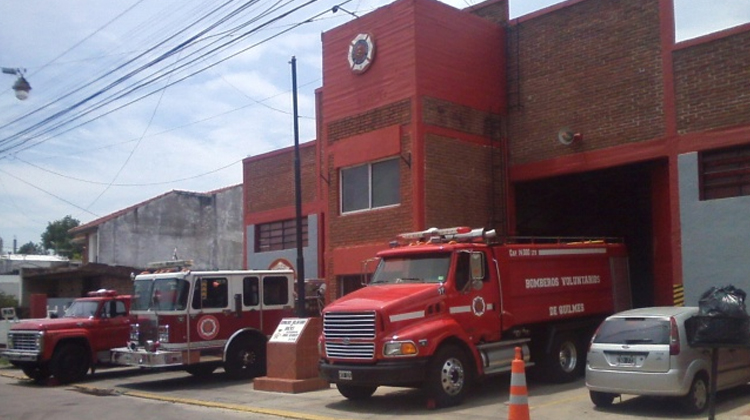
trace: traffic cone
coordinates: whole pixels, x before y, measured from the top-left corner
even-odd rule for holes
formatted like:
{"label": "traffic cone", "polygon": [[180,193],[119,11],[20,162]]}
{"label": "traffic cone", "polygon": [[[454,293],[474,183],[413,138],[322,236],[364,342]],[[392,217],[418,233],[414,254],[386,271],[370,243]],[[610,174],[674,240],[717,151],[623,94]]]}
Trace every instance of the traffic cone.
{"label": "traffic cone", "polygon": [[509,411],[508,420],[530,420],[527,389],[525,375],[525,364],[522,357],[520,347],[515,347],[515,357],[512,362],[509,407]]}

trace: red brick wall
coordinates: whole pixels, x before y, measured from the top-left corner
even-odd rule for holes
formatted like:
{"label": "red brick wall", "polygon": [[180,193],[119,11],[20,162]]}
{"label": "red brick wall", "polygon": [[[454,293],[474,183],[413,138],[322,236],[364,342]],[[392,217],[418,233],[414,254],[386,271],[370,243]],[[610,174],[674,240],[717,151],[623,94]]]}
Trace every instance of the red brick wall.
{"label": "red brick wall", "polygon": [[425,199],[426,226],[446,227],[463,226],[495,228],[504,233],[506,209],[505,190],[503,180],[505,176],[505,164],[500,140],[501,116],[426,96],[423,100],[423,122],[428,125],[454,130],[458,136],[452,137],[427,133],[425,140]]}
{"label": "red brick wall", "polygon": [[[400,205],[392,207],[345,215],[340,215],[339,200],[339,170],[334,166],[335,155],[330,153],[327,164],[327,172],[329,181],[328,218],[329,230],[327,248],[331,249],[341,246],[352,246],[382,241],[383,247],[398,233],[411,229],[412,193],[411,171],[404,160],[400,158]],[[339,143],[336,147],[356,147],[356,144],[347,145],[347,138],[392,125],[405,126],[411,121],[411,113],[410,102],[401,101],[359,115],[332,122],[328,125],[328,132],[336,134],[332,137]],[[406,156],[411,152],[411,140],[408,130],[401,130],[401,155]]]}
{"label": "red brick wall", "polygon": [[[248,158],[243,162],[245,198],[247,201],[245,207],[245,217],[249,214],[291,206],[295,204],[294,161],[294,148],[288,148],[256,158]],[[316,199],[316,190],[317,175],[315,169],[315,162],[316,150],[314,141],[300,146],[301,179],[302,183],[302,203],[309,203]]]}
{"label": "red brick wall", "polygon": [[427,135],[425,171],[426,197],[425,203],[426,225],[432,227],[451,227],[456,226],[489,227],[490,211],[492,207],[491,152],[491,147],[435,135]]}
{"label": "red brick wall", "polygon": [[673,60],[678,132],[681,134],[743,124],[750,124],[750,30],[677,50],[673,54]]}
{"label": "red brick wall", "polygon": [[[512,165],[533,162],[628,143],[654,139],[665,135],[663,103],[663,88],[659,26],[659,0],[588,0],[523,21],[509,28],[508,39],[508,68],[510,161]],[[583,134],[585,140],[570,147],[557,143],[557,132],[565,126]]]}

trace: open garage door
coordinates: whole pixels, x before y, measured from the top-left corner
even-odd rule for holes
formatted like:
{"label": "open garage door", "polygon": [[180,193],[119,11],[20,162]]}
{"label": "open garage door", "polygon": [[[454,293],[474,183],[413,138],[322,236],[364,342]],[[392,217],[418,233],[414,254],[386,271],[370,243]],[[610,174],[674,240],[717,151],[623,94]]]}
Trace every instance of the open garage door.
{"label": "open garage door", "polygon": [[517,235],[554,236],[608,236],[624,238],[630,254],[631,285],[634,307],[654,306],[654,239],[653,202],[654,198],[652,182],[655,168],[660,167],[657,162],[649,162],[602,170],[519,183],[514,184]]}

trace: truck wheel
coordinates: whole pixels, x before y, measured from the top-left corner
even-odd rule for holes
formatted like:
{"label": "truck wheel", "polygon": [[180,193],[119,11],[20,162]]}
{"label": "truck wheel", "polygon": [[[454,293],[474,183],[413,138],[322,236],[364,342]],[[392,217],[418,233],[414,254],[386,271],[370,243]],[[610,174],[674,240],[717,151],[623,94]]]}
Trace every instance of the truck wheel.
{"label": "truck wheel", "polygon": [[616,396],[616,394],[594,391],[589,391],[590,398],[596,407],[608,407],[612,405],[613,401]]}
{"label": "truck wheel", "polygon": [[339,392],[343,396],[350,400],[361,400],[366,399],[372,396],[376,390],[378,386],[363,386],[349,385],[338,383],[336,385]]}
{"label": "truck wheel", "polygon": [[86,374],[90,366],[90,361],[87,349],[81,345],[74,343],[64,343],[57,347],[50,362],[50,369],[52,374],[60,384],[65,384],[81,380]]}
{"label": "truck wheel", "polygon": [[547,372],[552,382],[561,383],[572,382],[580,375],[583,362],[575,336],[571,334],[566,333],[562,334],[557,334],[554,339],[547,358]]}
{"label": "truck wheel", "polygon": [[45,364],[24,364],[20,366],[24,374],[35,382],[39,383],[49,378],[50,376],[50,372],[48,366]]}
{"label": "truck wheel", "polygon": [[201,363],[201,364],[188,365],[185,369],[188,373],[194,376],[199,377],[205,377],[211,375],[215,371],[218,366],[212,363],[210,364]]}
{"label": "truck wheel", "polygon": [[266,343],[261,340],[253,340],[248,336],[237,338],[229,347],[226,355],[224,367],[227,374],[234,379],[247,379],[265,375],[266,371]]}
{"label": "truck wheel", "polygon": [[445,407],[460,404],[464,398],[468,388],[471,384],[473,379],[472,369],[468,359],[464,351],[458,347],[453,345],[448,345],[439,349],[433,357],[428,369],[424,390],[430,399],[433,399],[436,407]]}
{"label": "truck wheel", "polygon": [[709,397],[709,388],[707,375],[699,373],[694,378],[689,391],[687,395],[683,396],[681,400],[682,405],[686,411],[692,414],[696,414],[700,413],[706,409]]}

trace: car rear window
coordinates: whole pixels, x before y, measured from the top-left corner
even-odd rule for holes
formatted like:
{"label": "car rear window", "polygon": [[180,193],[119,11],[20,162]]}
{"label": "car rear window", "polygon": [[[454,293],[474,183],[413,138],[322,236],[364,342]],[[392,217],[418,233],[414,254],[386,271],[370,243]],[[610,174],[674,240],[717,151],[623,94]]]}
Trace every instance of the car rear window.
{"label": "car rear window", "polygon": [[594,343],[617,344],[669,344],[670,334],[670,324],[668,320],[648,318],[616,318],[604,322],[600,327],[594,339]]}

